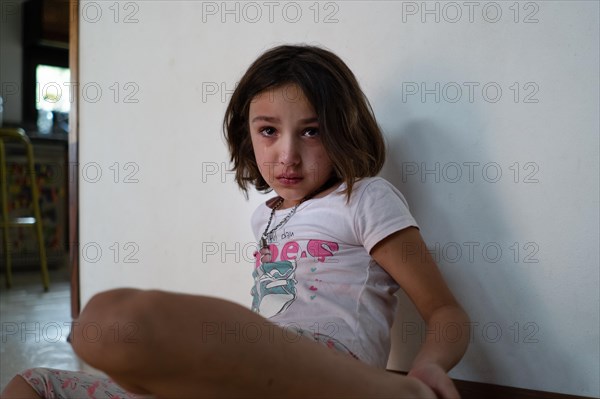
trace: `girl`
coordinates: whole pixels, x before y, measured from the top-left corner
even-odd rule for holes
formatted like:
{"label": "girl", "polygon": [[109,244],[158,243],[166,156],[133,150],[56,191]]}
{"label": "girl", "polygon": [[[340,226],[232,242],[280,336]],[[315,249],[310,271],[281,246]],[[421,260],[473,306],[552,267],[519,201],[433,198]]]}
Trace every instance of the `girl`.
{"label": "girl", "polygon": [[[447,287],[428,252],[401,193],[383,179],[375,177],[383,165],[385,156],[384,140],[367,101],[350,69],[335,55],[322,48],[310,46],[278,46],[266,52],[252,64],[236,88],[225,115],[224,129],[238,184],[245,193],[251,187],[277,195],[258,207],[251,220],[258,244],[254,277],[252,312],[233,303],[209,297],[129,289],[112,290],[93,296],[73,326],[71,340],[75,352],[92,366],[103,371],[115,381],[101,380],[107,395],[134,396],[118,389],[114,381],[130,393],[170,397],[391,397],[458,398],[458,394],[446,372],[460,360],[468,345],[468,318]],[[401,285],[429,326],[444,330],[446,323],[464,327],[458,339],[429,334],[406,377],[385,371],[390,345],[390,329],[396,306],[394,293]],[[15,377],[2,397],[13,397],[19,392],[44,396],[50,388],[58,393],[66,378],[81,378],[70,386],[89,387],[91,383],[80,373],[63,375],[59,371],[34,369]],[[99,343],[85,338],[85,327],[90,322],[113,334],[103,334]],[[129,326],[129,334],[114,334],[115,326]]]}

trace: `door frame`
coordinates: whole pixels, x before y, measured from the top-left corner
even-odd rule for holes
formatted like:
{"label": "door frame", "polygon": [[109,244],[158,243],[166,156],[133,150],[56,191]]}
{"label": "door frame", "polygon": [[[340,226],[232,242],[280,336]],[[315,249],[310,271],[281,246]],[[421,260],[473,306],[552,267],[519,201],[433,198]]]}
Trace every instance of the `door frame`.
{"label": "door frame", "polygon": [[[79,316],[80,310],[79,245],[79,162],[78,150],[79,120],[78,116],[79,106],[79,95],[75,95],[72,101],[69,116],[68,155],[68,204],[69,246],[68,250],[71,279],[70,283],[71,289],[71,316],[74,320]],[[75,82],[79,82],[79,0],[69,0],[69,65],[71,80]]]}

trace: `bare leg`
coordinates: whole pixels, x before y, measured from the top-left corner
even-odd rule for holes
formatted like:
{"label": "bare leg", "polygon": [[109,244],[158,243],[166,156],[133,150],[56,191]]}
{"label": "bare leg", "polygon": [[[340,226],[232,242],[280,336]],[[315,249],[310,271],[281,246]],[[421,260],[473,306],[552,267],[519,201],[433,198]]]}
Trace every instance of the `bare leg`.
{"label": "bare leg", "polygon": [[178,397],[363,397],[416,397],[435,398],[434,393],[418,380],[380,370],[296,335],[290,331],[276,326],[254,313],[234,303],[214,298],[162,292],[121,289],[102,293],[92,298],[73,327],[72,342],[75,351],[84,361],[106,373],[125,388],[135,393],[150,393],[163,398]]}
{"label": "bare leg", "polygon": [[2,392],[0,396],[3,399],[42,399],[40,395],[20,376],[16,375],[8,384]]}

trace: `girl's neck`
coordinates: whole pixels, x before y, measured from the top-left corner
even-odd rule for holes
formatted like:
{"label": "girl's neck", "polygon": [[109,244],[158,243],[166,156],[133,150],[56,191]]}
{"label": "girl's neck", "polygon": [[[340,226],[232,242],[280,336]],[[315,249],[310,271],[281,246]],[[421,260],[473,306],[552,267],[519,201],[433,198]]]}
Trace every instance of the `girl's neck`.
{"label": "girl's neck", "polygon": [[[278,210],[283,210],[293,208],[293,207],[311,199],[315,199],[324,197],[328,195],[334,191],[340,186],[342,182],[338,179],[331,179],[326,183],[314,194],[310,195],[303,199],[299,201],[289,201],[285,199],[279,208],[278,206]],[[267,203],[267,206],[272,207],[277,203],[277,199],[272,199],[275,201]],[[280,196],[275,198],[281,198]]]}

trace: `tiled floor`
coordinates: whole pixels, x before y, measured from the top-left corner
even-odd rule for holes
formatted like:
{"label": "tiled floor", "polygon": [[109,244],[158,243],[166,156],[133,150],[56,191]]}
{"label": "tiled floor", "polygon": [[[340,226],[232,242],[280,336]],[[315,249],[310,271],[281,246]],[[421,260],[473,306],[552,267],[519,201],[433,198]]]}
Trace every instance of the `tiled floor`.
{"label": "tiled floor", "polygon": [[13,286],[10,290],[5,287],[4,274],[0,280],[0,389],[1,391],[18,371],[32,367],[48,367],[72,370],[89,369],[75,355],[66,340],[70,329],[70,286],[68,273],[64,270],[50,270],[51,283],[49,291],[44,293],[39,272],[13,273]]}

